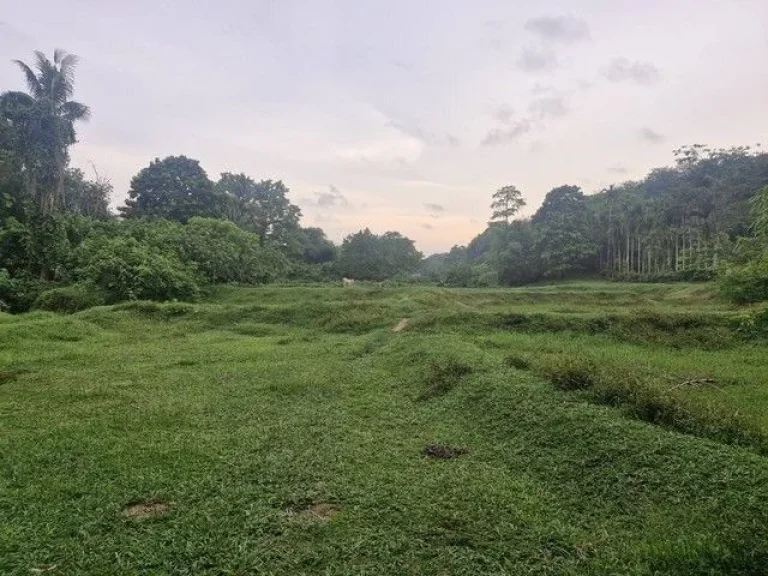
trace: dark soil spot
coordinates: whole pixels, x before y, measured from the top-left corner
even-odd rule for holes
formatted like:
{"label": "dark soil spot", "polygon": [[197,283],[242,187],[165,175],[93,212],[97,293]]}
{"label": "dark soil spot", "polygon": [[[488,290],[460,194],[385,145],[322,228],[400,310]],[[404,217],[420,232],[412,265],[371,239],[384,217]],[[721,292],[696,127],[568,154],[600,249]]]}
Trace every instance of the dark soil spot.
{"label": "dark soil spot", "polygon": [[468,454],[469,450],[466,448],[458,448],[445,445],[429,445],[423,449],[423,455],[440,459],[451,459],[459,456]]}
{"label": "dark soil spot", "polygon": [[450,360],[444,363],[433,362],[430,366],[426,378],[426,382],[428,386],[417,398],[418,401],[424,401],[445,395],[465,376],[473,372],[472,367],[454,360]]}
{"label": "dark soil spot", "polygon": [[330,521],[338,515],[341,511],[341,506],[334,503],[315,503],[303,508],[295,509],[287,509],[286,514],[290,517],[312,520],[325,521]]}
{"label": "dark soil spot", "polygon": [[0,384],[13,381],[23,372],[20,371],[13,370],[9,371],[0,371]]}
{"label": "dark soil spot", "polygon": [[157,500],[148,500],[146,501],[138,501],[127,504],[123,509],[123,515],[129,518],[137,520],[142,520],[167,516],[171,510],[170,505],[165,502]]}

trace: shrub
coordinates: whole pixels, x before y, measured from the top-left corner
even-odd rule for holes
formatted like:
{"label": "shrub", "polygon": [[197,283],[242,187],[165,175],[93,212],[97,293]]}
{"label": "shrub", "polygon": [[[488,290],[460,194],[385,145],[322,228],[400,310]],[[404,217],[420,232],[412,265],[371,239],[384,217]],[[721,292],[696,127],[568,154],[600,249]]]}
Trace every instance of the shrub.
{"label": "shrub", "polygon": [[78,258],[81,264],[79,272],[82,279],[91,282],[103,292],[107,303],[111,303],[128,300],[193,300],[199,295],[199,287],[194,272],[173,255],[163,253],[139,242],[132,238],[118,237],[108,239],[100,238],[85,242],[78,250]]}
{"label": "shrub", "polygon": [[0,269],[0,313],[10,309],[10,304],[6,301],[10,300],[10,296],[13,290],[13,282],[8,272],[4,269]]}
{"label": "shrub", "polygon": [[258,235],[240,229],[233,222],[195,217],[182,230],[179,252],[182,260],[195,265],[199,272],[209,281],[213,283],[236,282],[254,284],[267,282],[284,273],[286,266],[286,260],[280,253],[268,246],[262,246]]}
{"label": "shrub", "polygon": [[313,283],[339,280],[335,271],[335,267],[333,262],[317,264],[310,264],[303,262],[294,262],[290,262],[285,272],[286,279],[295,282],[311,282]]}
{"label": "shrub", "polygon": [[744,320],[742,322],[739,329],[747,338],[764,338],[768,337],[768,307],[763,308],[763,309],[751,314]]}
{"label": "shrub", "polygon": [[27,276],[11,277],[7,270],[0,268],[0,311],[5,311],[13,313],[19,313],[28,311],[39,294],[47,288],[48,284],[36,279]]}
{"label": "shrub", "polygon": [[0,269],[5,269],[11,274],[18,274],[29,267],[30,263],[29,261],[28,252],[31,240],[31,234],[29,228],[14,218],[9,218],[0,228]]}
{"label": "shrub", "polygon": [[463,287],[463,288],[476,286],[475,285],[476,278],[472,266],[463,262],[452,267],[447,270],[444,283],[450,287]]}
{"label": "shrub", "polygon": [[102,294],[91,285],[85,284],[76,284],[71,286],[55,288],[42,292],[36,299],[32,307],[36,309],[57,312],[72,313],[92,307],[100,305],[104,303],[104,298]]}
{"label": "shrub", "polygon": [[486,264],[471,265],[467,263],[462,263],[449,267],[445,275],[444,285],[451,287],[457,287],[470,288],[474,287],[481,288],[489,287],[498,285],[498,278],[496,272]]}
{"label": "shrub", "polygon": [[768,300],[768,251],[765,251],[760,258],[743,265],[734,267],[721,276],[719,283],[719,290],[723,296],[736,303],[748,303]]}

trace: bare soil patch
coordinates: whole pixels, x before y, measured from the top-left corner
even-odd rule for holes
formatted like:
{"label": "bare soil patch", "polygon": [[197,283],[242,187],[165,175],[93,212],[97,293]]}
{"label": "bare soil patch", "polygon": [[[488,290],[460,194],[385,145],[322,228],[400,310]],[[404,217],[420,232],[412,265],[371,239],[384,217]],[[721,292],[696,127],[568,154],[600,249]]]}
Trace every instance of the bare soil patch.
{"label": "bare soil patch", "polygon": [[140,520],[163,517],[170,514],[171,508],[168,503],[158,500],[148,500],[129,503],[123,509],[123,515],[131,519]]}

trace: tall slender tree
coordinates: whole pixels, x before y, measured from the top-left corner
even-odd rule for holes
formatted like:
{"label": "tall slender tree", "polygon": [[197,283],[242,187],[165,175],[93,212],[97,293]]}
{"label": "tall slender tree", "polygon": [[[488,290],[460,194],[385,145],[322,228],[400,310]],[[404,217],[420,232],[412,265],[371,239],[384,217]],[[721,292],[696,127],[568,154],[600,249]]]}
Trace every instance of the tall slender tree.
{"label": "tall slender tree", "polygon": [[515,186],[509,185],[501,188],[494,193],[492,197],[493,200],[491,205],[492,213],[491,222],[498,223],[503,222],[508,224],[517,212],[526,205],[521,192]]}
{"label": "tall slender tree", "polygon": [[41,51],[35,52],[35,64],[31,66],[20,60],[13,61],[23,72],[29,93],[15,92],[2,93],[0,105],[4,118],[20,128],[18,147],[22,163],[22,170],[26,191],[35,201],[42,215],[49,215],[62,204],[62,191],[65,173],[69,160],[68,148],[76,142],[75,123],[89,119],[90,109],[84,104],[71,100],[74,92],[74,75],[78,57],[57,48],[50,61]]}

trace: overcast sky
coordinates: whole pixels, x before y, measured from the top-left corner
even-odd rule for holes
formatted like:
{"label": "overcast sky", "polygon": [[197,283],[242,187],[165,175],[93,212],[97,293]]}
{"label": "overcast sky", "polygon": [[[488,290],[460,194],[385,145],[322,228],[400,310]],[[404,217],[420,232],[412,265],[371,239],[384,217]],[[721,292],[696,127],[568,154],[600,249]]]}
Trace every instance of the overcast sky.
{"label": "overcast sky", "polygon": [[115,185],[115,206],[125,198],[131,176],[156,157],[183,154],[198,159],[214,180],[224,170],[285,181],[304,214],[303,224],[323,227],[334,241],[365,226],[377,232],[395,229],[414,239],[427,254],[465,243],[486,226],[491,192],[510,183],[522,189],[531,215],[551,187],[575,183],[591,194],[610,183],[643,176],[652,167],[672,163],[672,149],[687,142],[726,146],[766,141],[768,130],[768,0],[432,0],[221,0],[217,2],[186,0],[71,0],[63,1],[0,0],[0,90],[23,88],[22,77],[10,59],[32,60],[32,50],[62,48],[81,56],[75,98],[91,106],[93,118],[78,129],[80,142],[72,151],[73,163],[90,171],[91,163]]}

